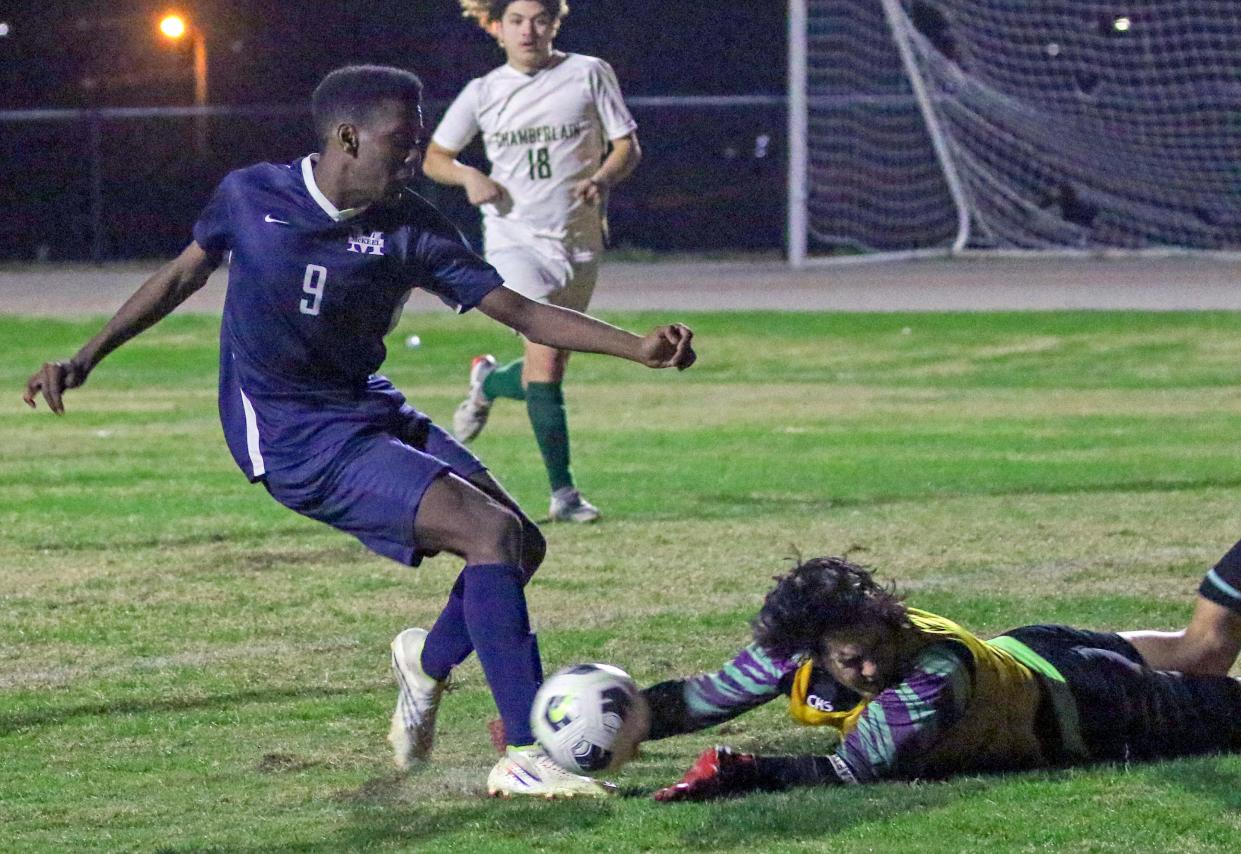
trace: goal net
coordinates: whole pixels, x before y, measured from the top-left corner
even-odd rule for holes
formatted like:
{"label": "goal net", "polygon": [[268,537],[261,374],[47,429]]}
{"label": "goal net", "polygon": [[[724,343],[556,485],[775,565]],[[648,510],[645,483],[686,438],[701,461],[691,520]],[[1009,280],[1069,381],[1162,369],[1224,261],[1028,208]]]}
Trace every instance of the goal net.
{"label": "goal net", "polygon": [[970,250],[1078,251],[1225,250],[1241,248],[1241,4],[1227,0],[1171,0],[1159,3],[1088,0],[792,0],[790,8],[790,260],[855,251],[936,254]]}

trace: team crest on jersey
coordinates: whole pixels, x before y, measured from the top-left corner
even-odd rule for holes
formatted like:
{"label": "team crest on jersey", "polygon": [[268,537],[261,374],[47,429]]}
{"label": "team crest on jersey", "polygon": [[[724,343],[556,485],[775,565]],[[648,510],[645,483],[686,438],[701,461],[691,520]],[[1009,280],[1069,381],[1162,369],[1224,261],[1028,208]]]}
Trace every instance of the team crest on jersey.
{"label": "team crest on jersey", "polygon": [[384,239],[381,231],[375,231],[367,232],[361,229],[356,229],[350,235],[348,239],[349,244],[348,251],[363,254],[383,255]]}

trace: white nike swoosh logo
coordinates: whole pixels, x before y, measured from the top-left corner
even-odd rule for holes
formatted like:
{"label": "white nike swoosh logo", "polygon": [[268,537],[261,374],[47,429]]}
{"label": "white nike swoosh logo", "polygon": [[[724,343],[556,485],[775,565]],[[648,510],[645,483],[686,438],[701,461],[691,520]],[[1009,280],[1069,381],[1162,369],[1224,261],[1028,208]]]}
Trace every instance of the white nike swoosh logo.
{"label": "white nike swoosh logo", "polygon": [[271,215],[267,214],[264,221],[268,223],[290,224],[288,221],[277,219]]}

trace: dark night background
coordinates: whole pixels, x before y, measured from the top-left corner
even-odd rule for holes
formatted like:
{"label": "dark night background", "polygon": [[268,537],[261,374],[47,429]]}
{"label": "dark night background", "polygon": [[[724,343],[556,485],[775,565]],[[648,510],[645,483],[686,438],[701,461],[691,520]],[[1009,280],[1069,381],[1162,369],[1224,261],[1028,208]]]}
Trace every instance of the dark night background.
{"label": "dark night background", "polygon": [[[494,67],[502,57],[485,33],[463,17],[453,0],[349,0],[345,2],[286,2],[223,0],[176,2],[45,0],[41,2],[0,3],[0,19],[11,23],[13,34],[0,41],[0,107],[83,106],[87,101],[79,81],[114,74],[140,74],[173,64],[177,50],[162,43],[152,26],[161,11],[175,8],[202,22],[211,50],[212,102],[231,104],[301,102],[327,70],[351,62],[377,62],[410,67],[424,77],[430,98],[451,98],[465,81]],[[655,2],[651,0],[570,0],[571,11],[556,45],[561,49],[603,56],[616,68],[627,95],[783,93],[785,71],[785,6],[784,0],[760,0],[712,8],[717,4]],[[103,98],[108,104],[185,104],[190,84],[171,81],[112,87]]]}
{"label": "dark night background", "polygon": [[[46,0],[42,2],[0,3],[0,18],[12,28],[0,42],[0,110],[186,106],[193,102],[190,47],[168,43],[154,28],[160,14],[173,8],[201,24],[209,49],[209,102],[216,106],[292,105],[295,109],[276,115],[229,114],[210,119],[210,153],[194,154],[190,118],[105,118],[95,149],[87,120],[0,121],[0,204],[17,213],[0,224],[0,260],[153,257],[178,251],[214,184],[230,169],[260,160],[288,161],[315,148],[304,106],[322,75],[343,63],[391,63],[416,70],[425,82],[430,124],[467,81],[504,61],[500,49],[449,0],[318,2],[210,0],[182,3]],[[678,95],[784,95],[787,25],[783,0],[731,4],[725,7],[632,0],[573,0],[556,47],[601,56],[613,65],[634,111],[646,157],[638,172],[614,196],[610,212],[617,243],[653,250],[776,250],[783,244],[785,115],[782,104],[743,107],[642,105],[642,97]],[[475,238],[478,218],[460,193],[423,182],[418,186]],[[92,198],[102,199],[105,227],[97,240],[90,213]],[[93,180],[89,163],[97,150],[103,167]],[[482,149],[476,145],[464,157],[477,163]]]}

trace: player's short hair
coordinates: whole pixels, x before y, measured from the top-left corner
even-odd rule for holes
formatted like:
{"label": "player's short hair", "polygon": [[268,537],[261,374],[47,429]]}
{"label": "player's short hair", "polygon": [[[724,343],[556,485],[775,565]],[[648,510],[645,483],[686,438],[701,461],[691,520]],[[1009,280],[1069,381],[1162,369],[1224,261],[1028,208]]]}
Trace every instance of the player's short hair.
{"label": "player's short hair", "polygon": [[312,113],[316,132],[321,140],[328,139],[336,126],[345,121],[360,125],[367,124],[376,109],[386,102],[394,100],[416,107],[421,103],[422,83],[418,76],[409,71],[391,66],[371,65],[342,66],[326,75],[316,88],[312,96]]}
{"label": "player's short hair", "polygon": [[[459,0],[465,16],[473,19],[482,27],[486,29],[490,23],[500,20],[510,4],[517,0]],[[567,0],[534,0],[541,4],[550,16],[559,22],[569,14],[569,6]]]}
{"label": "player's short hair", "polygon": [[898,628],[908,626],[909,622],[905,607],[896,595],[893,586],[883,586],[873,578],[871,572],[843,558],[828,556],[802,561],[789,573],[776,579],[777,584],[767,595],[759,614],[753,622],[755,640],[773,655],[788,657],[819,654],[825,635],[846,629],[879,624]]}

